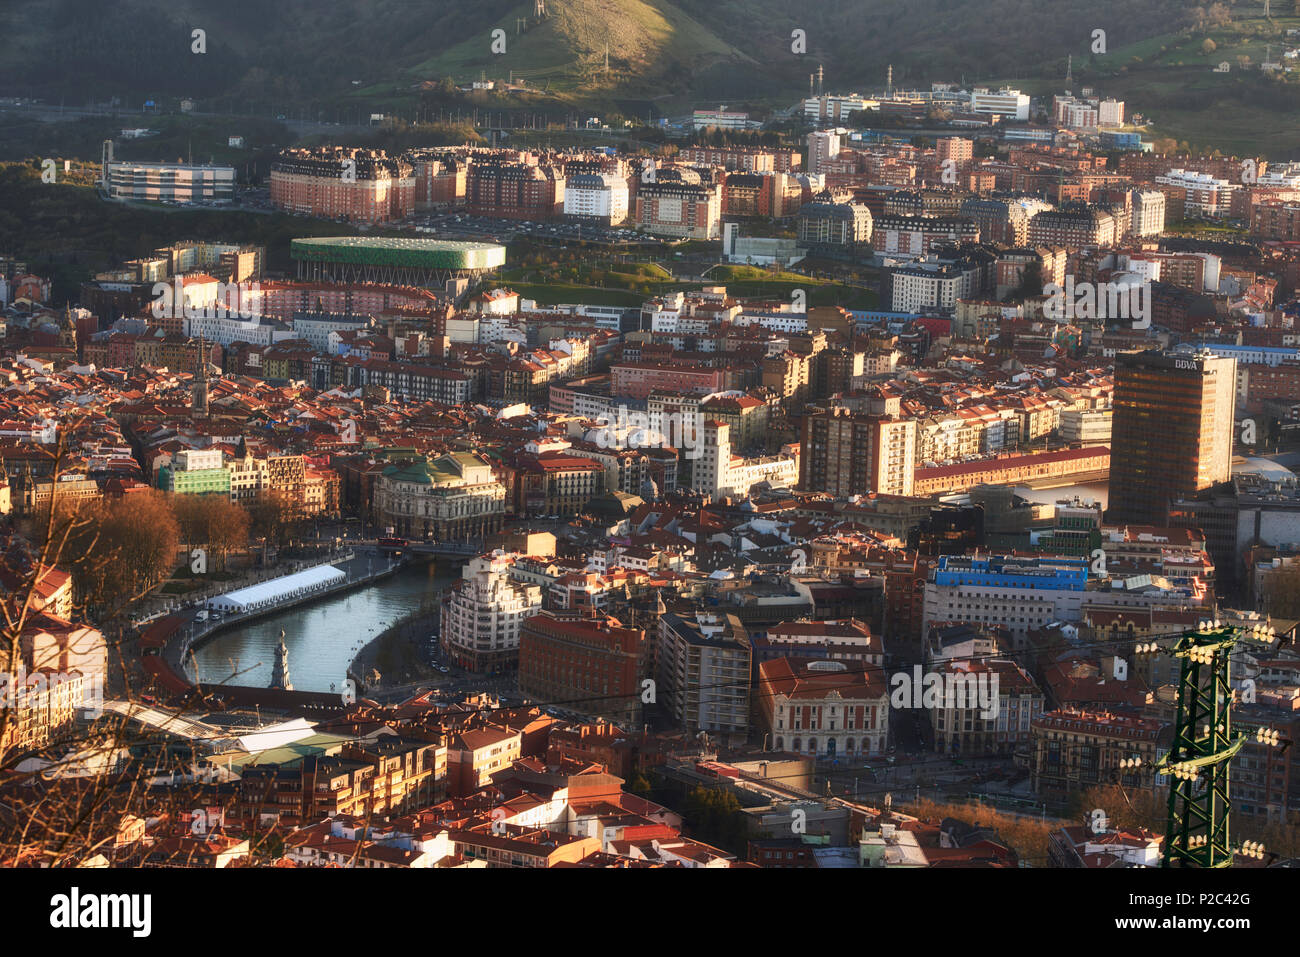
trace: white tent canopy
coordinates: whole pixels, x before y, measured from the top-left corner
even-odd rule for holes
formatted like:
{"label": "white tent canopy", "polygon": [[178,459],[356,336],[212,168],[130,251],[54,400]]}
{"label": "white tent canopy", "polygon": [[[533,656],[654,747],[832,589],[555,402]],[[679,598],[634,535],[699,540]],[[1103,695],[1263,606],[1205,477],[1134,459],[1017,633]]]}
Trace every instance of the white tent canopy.
{"label": "white tent canopy", "polygon": [[326,590],[332,586],[346,579],[346,573],[331,565],[320,565],[289,575],[273,579],[208,599],[206,603],[208,608],[224,612],[242,614],[260,610]]}

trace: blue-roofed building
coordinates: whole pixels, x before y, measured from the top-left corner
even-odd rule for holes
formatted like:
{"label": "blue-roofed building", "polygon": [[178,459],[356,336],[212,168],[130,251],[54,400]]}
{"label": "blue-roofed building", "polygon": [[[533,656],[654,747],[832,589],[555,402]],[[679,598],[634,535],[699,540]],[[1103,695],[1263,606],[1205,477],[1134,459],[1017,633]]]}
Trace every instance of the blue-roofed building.
{"label": "blue-roofed building", "polygon": [[924,588],[923,632],[928,635],[932,625],[957,622],[1003,627],[1019,640],[1031,630],[1039,629],[1054,621],[1079,621],[1087,588],[1090,562],[1081,558],[985,556],[942,556]]}
{"label": "blue-roofed building", "polygon": [[1172,351],[1194,353],[1205,350],[1221,356],[1235,358],[1238,364],[1259,364],[1271,366],[1278,366],[1285,362],[1300,362],[1300,347],[1284,347],[1226,344],[1210,342],[1203,342],[1193,346],[1187,345],[1177,347]]}

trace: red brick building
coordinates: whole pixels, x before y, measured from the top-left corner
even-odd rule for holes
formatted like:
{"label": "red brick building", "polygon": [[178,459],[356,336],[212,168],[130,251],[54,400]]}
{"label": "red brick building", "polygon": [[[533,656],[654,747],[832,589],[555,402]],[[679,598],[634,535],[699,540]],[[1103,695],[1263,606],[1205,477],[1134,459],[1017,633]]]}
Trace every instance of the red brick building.
{"label": "red brick building", "polygon": [[564,206],[565,176],[561,168],[520,164],[492,159],[472,162],[469,167],[466,185],[466,204],[470,214],[510,219],[527,220],[551,219],[562,215]]}
{"label": "red brick building", "polygon": [[637,399],[645,399],[654,391],[675,393],[708,394],[724,390],[724,370],[718,368],[696,367],[650,363],[626,363],[611,366],[611,386],[612,394]]}
{"label": "red brick building", "polygon": [[643,630],[624,627],[618,619],[595,612],[574,613],[543,611],[529,619],[521,628],[518,679],[521,693],[542,702],[555,703],[568,710],[634,725],[641,721],[643,687],[640,682],[648,647]]}
{"label": "red brick building", "polygon": [[453,156],[442,155],[436,158],[417,155],[413,160],[415,183],[415,202],[417,209],[464,205],[466,198],[468,163]]}
{"label": "red brick building", "polygon": [[279,208],[324,218],[342,218],[357,222],[383,222],[402,219],[414,210],[415,194],[414,170],[409,163],[386,155],[383,151],[338,147],[315,149],[289,149],[282,151],[271,169],[270,201]]}

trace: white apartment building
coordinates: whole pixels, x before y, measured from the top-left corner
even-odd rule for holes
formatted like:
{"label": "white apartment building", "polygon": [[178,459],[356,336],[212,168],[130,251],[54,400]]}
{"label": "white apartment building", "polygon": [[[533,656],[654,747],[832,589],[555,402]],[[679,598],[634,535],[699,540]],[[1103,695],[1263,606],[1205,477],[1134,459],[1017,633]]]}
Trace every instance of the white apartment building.
{"label": "white apartment building", "polygon": [[1300,163],[1293,162],[1271,167],[1257,177],[1257,185],[1261,187],[1296,189],[1300,189]]}
{"label": "white apartment building", "polygon": [[878,105],[877,101],[857,94],[845,94],[843,95],[827,95],[805,98],[802,103],[804,118],[811,123],[841,123],[847,121],[851,113],[873,108]]}
{"label": "white apartment building", "polygon": [[102,184],[110,199],[123,200],[164,201],[185,204],[197,202],[211,203],[218,202],[228,203],[233,199],[236,174],[235,167],[161,163],[109,162],[104,166]]}
{"label": "white apartment building", "polygon": [[697,131],[709,128],[740,130],[754,128],[757,124],[751,121],[747,112],[728,111],[724,109],[716,110],[694,110],[693,115],[693,128]]}
{"label": "white apartment building", "polygon": [[970,108],[972,112],[1001,115],[1021,121],[1029,120],[1030,96],[1022,93],[1018,90],[1006,89],[991,91],[985,88],[975,88],[970,97]]}
{"label": "white apartment building", "polygon": [[610,173],[573,175],[566,180],[564,198],[564,216],[596,221],[603,225],[619,225],[627,220],[629,212],[629,192],[627,180]]}
{"label": "white apartment building", "polygon": [[210,343],[217,343],[225,347],[236,341],[243,341],[252,345],[265,346],[276,342],[295,338],[295,333],[285,323],[261,318],[244,319],[229,317],[224,318],[210,317],[188,317],[184,319],[185,335],[195,338],[201,337]]}
{"label": "white apartment building", "polygon": [[1131,235],[1138,237],[1158,235],[1164,230],[1166,216],[1166,199],[1164,194],[1157,190],[1138,190],[1131,192],[1132,206],[1132,215],[1130,229]]}
{"label": "white apartment building", "polygon": [[724,423],[706,420],[703,427],[703,439],[700,457],[693,462],[693,485],[698,490],[706,492],[716,498],[723,496],[744,497],[755,486],[767,481],[777,487],[792,487],[799,482],[799,458],[790,454],[757,457],[748,459],[732,455],[730,439],[730,426]]}
{"label": "white apartment building", "polygon": [[766,311],[762,312],[741,312],[733,321],[734,326],[752,326],[756,325],[769,330],[785,334],[807,332],[808,325],[806,313],[802,312],[787,311],[773,312]]}
{"label": "white apartment building", "polygon": [[542,609],[542,590],[540,586],[513,580],[496,556],[480,556],[467,563],[461,580],[455,582],[442,599],[440,644],[444,652],[459,666],[474,671],[496,671],[514,667],[517,663],[520,630],[523,622]]}
{"label": "white apartment building", "polygon": [[1230,209],[1232,193],[1239,189],[1237,185],[1208,174],[1177,168],[1155,178],[1156,184],[1176,187],[1186,191],[1185,208],[1187,214],[1207,218],[1221,218],[1226,216]]}
{"label": "white apartment building", "polygon": [[225,466],[230,475],[230,500],[237,504],[246,504],[256,500],[263,491],[270,487],[270,475],[267,460],[248,455],[241,459],[231,459]]}
{"label": "white apartment building", "polygon": [[807,137],[808,157],[809,155],[808,172],[814,175],[820,175],[823,171],[823,164],[834,158],[839,154],[841,147],[841,136],[848,134],[846,129],[837,128],[812,132]]}
{"label": "white apartment building", "polygon": [[197,471],[223,468],[223,454],[220,449],[186,449],[176,452],[173,458],[174,468],[181,471]]}
{"label": "white apartment building", "polygon": [[1071,409],[1060,412],[1059,431],[1062,440],[1069,443],[1079,443],[1085,445],[1106,445],[1111,441],[1113,413],[1111,409],[1093,409],[1083,410]]}
{"label": "white apartment building", "polygon": [[970,297],[977,292],[976,285],[978,270],[964,269],[958,264],[947,264],[939,267],[926,267],[918,266],[896,269],[890,272],[892,290],[891,307],[893,311],[915,313],[923,310],[943,312],[950,315],[955,309],[957,300]]}

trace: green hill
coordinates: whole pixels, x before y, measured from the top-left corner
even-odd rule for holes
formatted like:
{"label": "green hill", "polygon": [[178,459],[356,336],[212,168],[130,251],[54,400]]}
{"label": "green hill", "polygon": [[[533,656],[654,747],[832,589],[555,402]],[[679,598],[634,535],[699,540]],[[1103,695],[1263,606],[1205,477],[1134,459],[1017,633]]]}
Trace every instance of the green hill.
{"label": "green hill", "polygon": [[[1031,73],[1072,53],[1086,55],[1094,28],[1105,28],[1112,46],[1135,43],[1185,22],[1197,4],[1188,0],[1144,0],[1139,10],[1128,0],[838,0],[791,4],[786,0],[547,0],[547,18],[537,23],[530,0],[275,0],[6,0],[6,54],[0,58],[0,88],[10,94],[102,100],[108,95],[319,101],[365,89],[404,89],[413,81],[452,75],[459,83],[486,73],[504,78],[513,70],[544,84],[548,76],[572,88],[685,91],[703,97],[789,96],[807,88],[808,74],[824,66],[829,89],[882,82],[886,65],[892,63],[898,83]],[[191,54],[191,30],[207,30],[207,54]],[[801,56],[791,51],[791,31],[804,30],[808,51]],[[491,53],[491,30],[505,30],[507,53]],[[607,45],[611,71],[603,71]]]}
{"label": "green hill", "polygon": [[476,34],[418,64],[411,72],[418,78],[471,77],[484,73],[493,78],[524,80],[531,86],[551,85],[575,90],[579,84],[628,88],[649,87],[672,77],[689,77],[696,68],[722,60],[748,70],[757,67],[756,61],[665,0],[552,0],[546,19],[532,19],[533,3],[519,5],[498,19],[497,27],[505,31],[505,53],[492,52],[490,33]]}
{"label": "green hill", "polygon": [[[520,102],[556,114],[617,109],[639,116],[723,103],[738,109],[787,106],[809,88],[809,76],[823,68],[827,91],[878,89],[891,65],[896,88],[927,88],[933,80],[978,85],[1008,82],[1042,95],[1060,91],[1070,56],[1077,86],[1092,85],[1155,118],[1155,133],[1210,147],[1289,153],[1300,146],[1291,118],[1300,104],[1300,74],[1263,75],[1257,64],[1290,46],[1284,30],[1300,23],[1293,0],[1273,0],[1270,21],[1257,0],[1141,0],[807,0],[546,0],[546,17],[535,18],[532,0],[115,0],[5,0],[5,53],[0,59],[0,95],[36,97],[73,106],[117,98],[130,109],[149,97],[172,107],[180,97],[194,98],[202,111],[265,116],[288,112],[361,116],[389,108],[410,116],[417,99],[455,111],[507,109]],[[445,88],[447,76],[460,85],[479,78],[520,81],[546,97],[508,99],[496,94],[457,98]],[[207,53],[191,53],[191,31],[206,29]],[[505,53],[492,52],[493,30],[504,31]],[[792,51],[793,32],[806,36],[806,53]],[[1212,63],[1231,62],[1231,74],[1212,73]],[[1107,52],[1092,52],[1101,30]]]}

